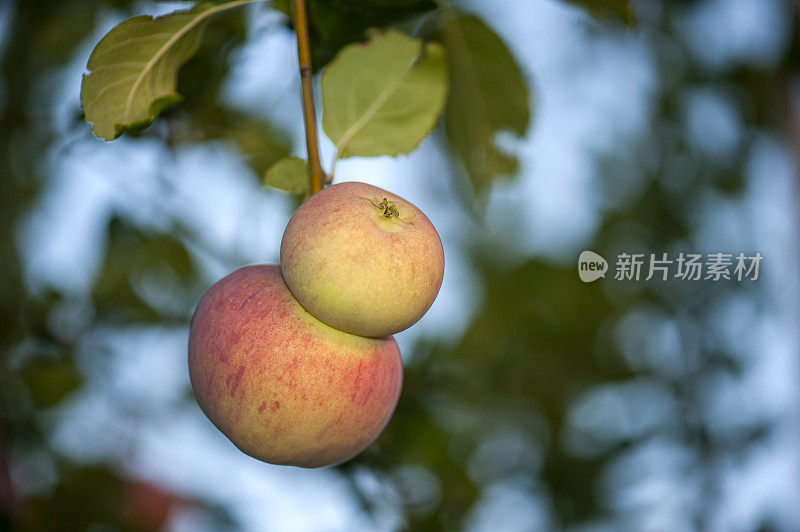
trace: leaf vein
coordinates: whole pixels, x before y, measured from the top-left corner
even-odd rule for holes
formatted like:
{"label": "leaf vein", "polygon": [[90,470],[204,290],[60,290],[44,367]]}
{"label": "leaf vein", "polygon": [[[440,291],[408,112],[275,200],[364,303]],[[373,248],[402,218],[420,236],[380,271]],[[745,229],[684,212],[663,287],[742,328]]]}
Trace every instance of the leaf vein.
{"label": "leaf vein", "polygon": [[117,86],[125,83],[134,78],[138,74],[132,74],[116,81],[106,85],[101,89],[95,95],[85,106],[89,106],[95,103],[107,92]]}
{"label": "leaf vein", "polygon": [[159,39],[173,35],[171,32],[161,32],[143,36],[131,37],[124,41],[119,42],[100,52],[96,57],[100,57],[114,51],[118,48],[127,46],[136,43],[146,42]]}
{"label": "leaf vein", "polygon": [[170,48],[173,45],[211,16],[222,10],[226,9],[247,3],[253,0],[238,0],[210,8],[199,14],[171,36],[169,40],[159,48],[155,55],[148,61],[142,72],[136,80],[127,99],[123,116],[126,122],[130,121],[130,112],[136,93],[139,89],[149,71],[160,61]]}
{"label": "leaf vein", "polygon": [[375,117],[380,109],[387,101],[407,75],[407,70],[402,76],[398,76],[395,80],[384,88],[366,110],[342,135],[336,145],[337,150],[341,153],[348,143],[371,119]]}

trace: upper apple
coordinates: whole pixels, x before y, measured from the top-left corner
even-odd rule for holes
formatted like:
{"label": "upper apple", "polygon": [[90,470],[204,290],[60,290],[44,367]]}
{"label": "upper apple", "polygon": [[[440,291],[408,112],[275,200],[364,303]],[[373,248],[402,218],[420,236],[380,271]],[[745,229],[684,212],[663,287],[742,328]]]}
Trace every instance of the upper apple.
{"label": "upper apple", "polygon": [[404,330],[420,319],[432,304],[440,288],[444,270],[444,255],[440,238],[427,217],[411,203],[382,189],[363,183],[347,182],[330,186],[307,200],[292,216],[283,235],[280,254],[281,271],[288,287],[300,303],[315,317],[333,327],[354,334],[372,337],[380,337]]}

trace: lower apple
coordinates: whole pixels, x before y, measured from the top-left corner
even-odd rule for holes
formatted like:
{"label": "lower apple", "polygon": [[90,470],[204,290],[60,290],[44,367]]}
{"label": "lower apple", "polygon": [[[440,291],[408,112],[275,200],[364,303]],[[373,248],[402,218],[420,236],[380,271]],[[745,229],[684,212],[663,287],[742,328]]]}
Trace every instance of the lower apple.
{"label": "lower apple", "polygon": [[277,265],[253,265],[236,270],[212,286],[199,303],[191,322],[189,344],[189,369],[191,382],[198,404],[215,426],[246,454],[268,463],[306,467],[321,467],[346,461],[369,445],[385,427],[396,405],[402,382],[402,365],[397,345],[392,337],[366,338],[337,330],[316,319],[299,304],[287,288]]}

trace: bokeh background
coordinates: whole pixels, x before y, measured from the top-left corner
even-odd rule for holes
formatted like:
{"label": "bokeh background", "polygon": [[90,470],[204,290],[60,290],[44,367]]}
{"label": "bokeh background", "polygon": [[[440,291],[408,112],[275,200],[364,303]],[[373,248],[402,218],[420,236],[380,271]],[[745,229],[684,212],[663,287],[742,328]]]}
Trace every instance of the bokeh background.
{"label": "bokeh background", "polygon": [[[113,26],[133,14],[162,14],[188,4],[117,0],[3,0],[0,11],[0,530],[341,531],[365,530],[800,531],[800,255],[798,247],[798,155],[800,151],[800,3],[780,0],[635,1],[633,21],[623,3],[544,0],[456,1],[448,8],[474,14],[504,40],[525,83],[531,118],[524,127],[495,136],[517,170],[479,182],[468,174],[441,127],[410,157],[343,160],[337,167],[337,180],[361,180],[390,189],[420,206],[439,229],[448,262],[441,295],[423,321],[397,336],[407,372],[398,408],[384,434],[362,455],[339,467],[313,471],[266,465],[239,453],[202,415],[190,392],[186,360],[188,319],[203,290],[235,267],[254,262],[277,262],[282,230],[296,204],[291,196],[261,187],[259,174],[280,156],[304,153],[295,42],[281,3],[250,7],[221,16],[210,27],[200,52],[180,73],[181,104],[141,134],[106,143],[94,138],[81,116],[79,83],[93,45]],[[613,260],[619,252],[762,253],[758,281],[579,282],[575,261],[584,248]],[[367,27],[394,25],[419,36],[435,36],[441,4],[414,0],[363,2],[311,2],[316,66],[321,67],[344,43],[363,39]],[[499,95],[512,77],[498,76],[493,92]],[[333,147],[323,139],[323,162],[331,161]]]}

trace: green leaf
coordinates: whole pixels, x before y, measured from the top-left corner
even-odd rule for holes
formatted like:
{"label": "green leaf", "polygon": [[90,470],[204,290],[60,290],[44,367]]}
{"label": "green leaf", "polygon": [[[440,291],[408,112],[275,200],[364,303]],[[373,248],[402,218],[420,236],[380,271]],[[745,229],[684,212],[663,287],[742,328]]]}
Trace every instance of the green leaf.
{"label": "green leaf", "polygon": [[588,11],[590,15],[599,20],[615,20],[630,26],[634,25],[636,21],[635,12],[631,4],[630,0],[565,0],[568,2],[578,6]]}
{"label": "green leaf", "polygon": [[307,196],[310,190],[309,171],[306,161],[297,157],[288,157],[279,161],[268,170],[264,177],[264,185],[290,192],[297,196]]}
{"label": "green leaf", "polygon": [[499,176],[513,174],[517,168],[517,159],[503,152],[494,144],[497,132],[510,131],[521,137],[527,131],[530,118],[527,88],[521,72],[511,53],[502,40],[479,19],[473,16],[459,16],[446,22],[441,33],[450,60],[450,93],[445,114],[445,129],[450,142],[459,156],[470,179],[473,192],[480,193]]}
{"label": "green leaf", "polygon": [[444,49],[439,45],[431,42],[424,46],[420,40],[411,38],[398,31],[391,31],[373,36],[368,43],[351,45],[343,49],[328,66],[322,76],[323,128],[337,147],[339,157],[393,155],[411,152],[435,126],[443,109],[447,91],[447,71]]}
{"label": "green leaf", "polygon": [[94,48],[87,65],[89,75],[84,75],[81,90],[81,100],[86,120],[93,123],[93,131],[100,139],[113,140],[125,132],[144,129],[152,123],[161,112],[179,102],[181,98],[176,89],[178,70],[197,50],[206,23],[211,16],[222,10],[244,4],[253,0],[238,0],[219,5],[200,3],[190,10],[174,13],[161,17],[139,16],[126,20],[111,30]]}

